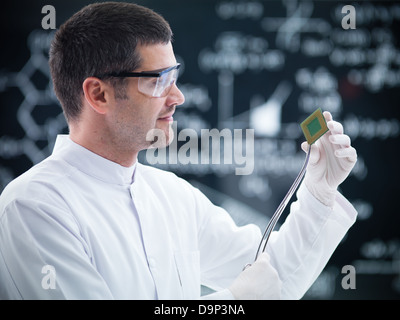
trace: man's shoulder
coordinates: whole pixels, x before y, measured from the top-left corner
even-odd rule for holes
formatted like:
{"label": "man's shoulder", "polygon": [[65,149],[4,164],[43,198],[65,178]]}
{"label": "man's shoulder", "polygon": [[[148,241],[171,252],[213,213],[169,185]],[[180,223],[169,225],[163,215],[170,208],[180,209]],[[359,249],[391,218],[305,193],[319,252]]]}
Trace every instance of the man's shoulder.
{"label": "man's shoulder", "polygon": [[171,171],[167,171],[162,169],[139,163],[138,164],[138,174],[146,180],[151,182],[152,186],[159,185],[163,188],[170,186],[172,190],[175,187],[178,187],[182,191],[186,189],[188,192],[195,188],[188,182]]}
{"label": "man's shoulder", "polygon": [[63,184],[62,180],[70,174],[70,168],[64,163],[51,157],[50,157],[35,165],[25,172],[10,182],[4,189],[0,196],[0,210],[2,210],[10,203],[18,199],[34,199],[40,197],[48,197],[50,193],[54,191],[55,186]]}
{"label": "man's shoulder", "polygon": [[168,171],[155,167],[141,163],[139,163],[138,162],[137,167],[141,174],[149,176],[156,176],[169,178],[174,179],[180,179],[176,174],[170,171]]}

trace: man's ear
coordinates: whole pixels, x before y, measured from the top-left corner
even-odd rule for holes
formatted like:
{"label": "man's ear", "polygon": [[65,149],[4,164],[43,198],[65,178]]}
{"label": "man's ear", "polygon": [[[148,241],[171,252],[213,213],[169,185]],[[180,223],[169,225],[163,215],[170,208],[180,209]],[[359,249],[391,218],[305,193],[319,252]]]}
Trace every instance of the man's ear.
{"label": "man's ear", "polygon": [[96,112],[100,114],[104,114],[107,112],[108,106],[110,102],[110,86],[101,80],[95,77],[89,77],[84,80],[82,87],[83,87],[84,97],[87,102],[92,108]]}

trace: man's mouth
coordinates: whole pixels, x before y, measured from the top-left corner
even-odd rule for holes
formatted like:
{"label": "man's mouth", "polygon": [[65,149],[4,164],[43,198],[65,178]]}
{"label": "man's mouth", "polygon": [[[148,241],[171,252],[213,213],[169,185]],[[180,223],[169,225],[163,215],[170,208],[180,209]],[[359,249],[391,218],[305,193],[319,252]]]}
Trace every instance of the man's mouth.
{"label": "man's mouth", "polygon": [[169,112],[169,113],[158,118],[158,120],[162,121],[166,121],[171,122],[173,121],[173,115],[175,112],[175,108],[173,108],[172,112]]}
{"label": "man's mouth", "polygon": [[161,117],[157,119],[161,121],[165,121],[172,122],[173,120],[173,114],[168,115],[163,117]]}

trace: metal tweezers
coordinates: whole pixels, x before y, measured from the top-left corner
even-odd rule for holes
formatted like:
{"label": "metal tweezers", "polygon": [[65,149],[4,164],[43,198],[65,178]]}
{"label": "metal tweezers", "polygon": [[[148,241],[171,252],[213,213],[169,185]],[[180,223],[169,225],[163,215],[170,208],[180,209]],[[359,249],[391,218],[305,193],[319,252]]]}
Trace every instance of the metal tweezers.
{"label": "metal tweezers", "polygon": [[[295,192],[305,174],[306,170],[309,160],[311,152],[311,146],[309,146],[304,164],[294,182],[290,188],[288,192],[271,218],[265,230],[262,238],[258,247],[255,259],[256,261],[260,253],[260,249],[262,248],[261,253],[265,251],[268,240],[271,234],[274,229],[276,224],[287,205],[289,201]],[[249,264],[244,267],[246,268],[251,265]]]}

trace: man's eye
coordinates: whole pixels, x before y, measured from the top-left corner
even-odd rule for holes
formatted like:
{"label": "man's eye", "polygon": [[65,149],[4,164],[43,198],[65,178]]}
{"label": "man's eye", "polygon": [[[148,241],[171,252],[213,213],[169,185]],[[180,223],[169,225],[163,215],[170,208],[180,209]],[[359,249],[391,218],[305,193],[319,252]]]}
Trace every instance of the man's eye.
{"label": "man's eye", "polygon": [[157,78],[153,78],[151,79],[147,79],[144,81],[142,82],[146,85],[145,86],[150,88],[152,87],[154,88],[157,84]]}

